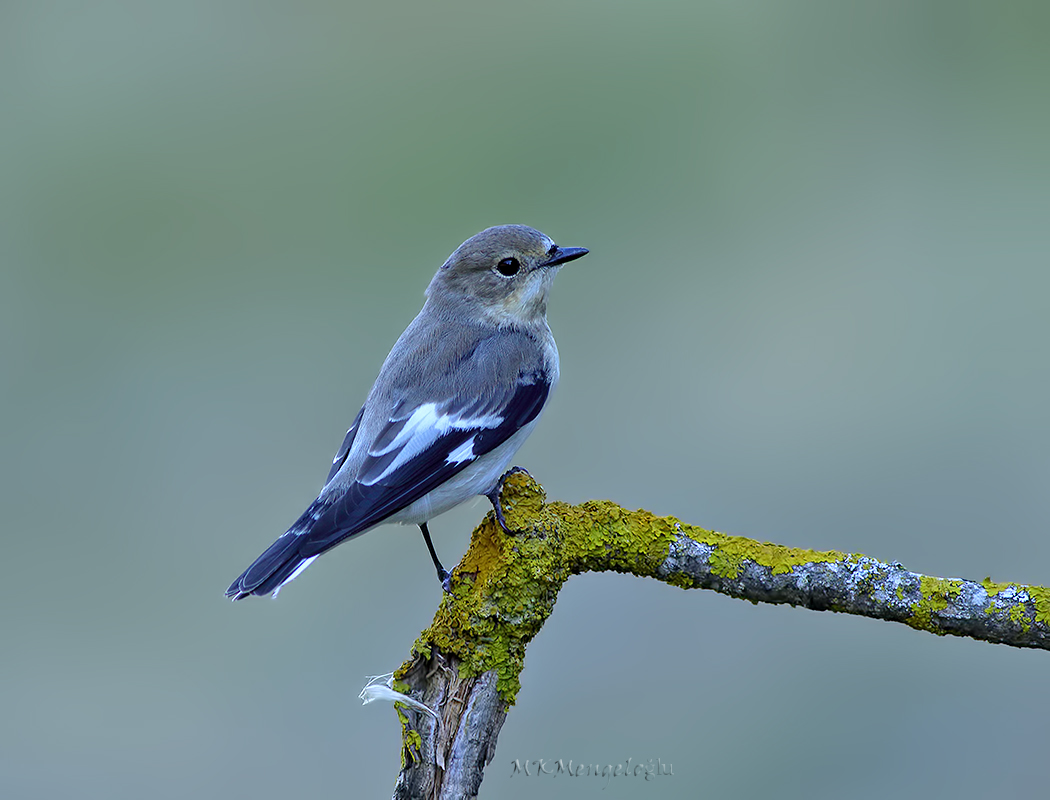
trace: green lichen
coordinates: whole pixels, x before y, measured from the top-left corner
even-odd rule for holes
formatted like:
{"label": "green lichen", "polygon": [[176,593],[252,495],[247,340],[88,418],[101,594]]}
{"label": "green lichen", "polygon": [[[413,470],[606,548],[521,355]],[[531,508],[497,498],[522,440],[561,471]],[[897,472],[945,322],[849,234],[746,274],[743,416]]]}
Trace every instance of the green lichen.
{"label": "green lichen", "polygon": [[[458,660],[460,677],[470,678],[495,669],[498,692],[509,705],[515,700],[526,647],[548,618],[561,586],[570,575],[593,570],[628,572],[640,576],[655,576],[659,567],[666,562],[672,543],[682,534],[711,546],[711,571],[726,578],[737,577],[746,561],[767,567],[775,574],[789,573],[794,566],[845,559],[842,553],[796,549],[710,531],[643,511],[628,511],[609,501],[591,501],[575,507],[559,502],[547,504],[542,488],[523,473],[508,477],[501,502],[512,534],[504,533],[490,514],[474,533],[470,549],[452,576],[451,595],[445,596],[430,627],[421,633],[413,647],[414,658],[429,658],[434,647]],[[668,581],[687,588],[697,585],[693,578],[679,573]],[[396,677],[407,674],[411,661],[402,666]]]}
{"label": "green lichen", "polygon": [[[495,669],[497,691],[509,705],[515,700],[526,647],[550,615],[561,586],[570,575],[596,569],[610,569],[642,575],[655,575],[658,566],[666,560],[670,545],[677,533],[674,523],[643,511],[629,512],[610,502],[589,502],[577,507],[561,503],[546,504],[543,490],[526,475],[516,474],[507,479],[502,504],[511,534],[502,531],[491,514],[476,530],[468,553],[454,572],[450,596],[445,596],[430,627],[422,632],[413,647],[414,657],[429,658],[433,647],[457,659],[460,677],[468,679]],[[411,660],[397,674],[406,674]]]}
{"label": "green lichen", "polygon": [[[1024,601],[1026,596],[1034,608],[1034,622],[1044,626],[1050,626],[1050,588],[1033,585],[1026,585],[1009,582],[993,582],[990,577],[986,577],[981,583],[990,596],[995,596],[1009,589],[1013,589],[1014,597],[1023,601],[1011,605],[1009,614],[1012,621],[1022,624],[1026,633],[1030,628],[1033,620]],[[990,614],[1002,607],[993,602],[986,611]]]}
{"label": "green lichen", "polygon": [[[445,595],[430,627],[423,631],[413,646],[413,658],[429,658],[434,647],[458,660],[460,677],[471,678],[493,669],[497,675],[497,692],[511,705],[520,686],[519,678],[526,646],[551,613],[560,586],[569,574],[554,540],[557,536],[557,522],[544,502],[543,490],[526,476],[519,474],[509,477],[502,502],[510,528],[530,528],[520,533],[506,534],[490,515],[475,531],[469,551],[454,572],[450,595]],[[395,675],[403,678],[412,664],[410,659]]]}
{"label": "green lichen", "polygon": [[980,584],[986,591],[990,597],[994,597],[1009,588],[1021,588],[1016,584],[1007,582],[1003,583],[992,581],[991,577],[987,577],[981,581]]}
{"label": "green lichen", "polygon": [[709,555],[709,562],[712,573],[723,578],[732,579],[738,578],[745,559],[739,553],[735,553],[723,547],[718,547]]}
{"label": "green lichen", "polygon": [[672,543],[679,533],[680,523],[672,518],[659,517],[642,510],[630,512],[609,501],[591,501],[576,507],[557,502],[550,505],[550,510],[557,515],[564,538],[563,552],[567,565],[574,574],[594,570],[610,570],[631,573],[642,576],[655,576],[658,567],[666,561]]}
{"label": "green lichen", "polygon": [[680,524],[681,531],[694,540],[708,545],[713,548],[709,561],[713,574],[733,580],[739,576],[743,565],[748,562],[770,569],[774,575],[791,573],[794,567],[812,564],[843,561],[848,558],[845,554],[835,551],[818,551],[784,546],[743,537],[730,535],[686,525]]}
{"label": "green lichen", "polygon": [[668,575],[664,578],[665,582],[683,589],[691,589],[698,588],[698,582],[691,576],[683,572],[676,572]]}
{"label": "green lichen", "polygon": [[950,602],[957,598],[962,588],[962,581],[954,579],[945,579],[926,576],[920,576],[919,586],[920,600],[911,605],[912,616],[906,621],[911,627],[942,635],[946,633],[933,623],[933,615],[947,609]]}
{"label": "green lichen", "polygon": [[[556,503],[551,505],[562,521],[566,534],[566,554],[572,563],[574,573],[594,569],[608,570],[611,559],[613,569],[648,576],[655,575],[658,567],[666,561],[672,543],[677,536],[683,535],[711,547],[709,562],[713,574],[730,579],[738,578],[746,562],[770,569],[774,575],[790,573],[795,566],[846,560],[847,555],[834,551],[825,552],[789,547],[709,530],[686,524],[672,517],[659,517],[642,510],[631,512],[609,502],[590,502],[577,507]],[[679,574],[671,577],[669,582],[688,587],[696,586],[694,579]]]}
{"label": "green lichen", "polygon": [[401,769],[404,770],[409,759],[418,760],[421,753],[423,744],[421,734],[416,730],[410,727],[409,721],[407,717],[399,706],[394,706],[401,725],[402,733]]}
{"label": "green lichen", "polygon": [[1014,624],[1019,624],[1026,633],[1030,630],[1031,624],[1028,618],[1027,610],[1024,605],[1019,603],[1011,607],[1009,613],[1009,617]]}
{"label": "green lichen", "polygon": [[[707,530],[641,511],[628,511],[611,502],[593,501],[577,506],[547,502],[541,487],[524,474],[509,477],[501,500],[511,533],[502,530],[491,515],[475,530],[469,551],[454,572],[450,594],[444,597],[430,627],[421,633],[413,647],[413,657],[395,675],[402,679],[416,662],[429,659],[436,650],[453,659],[464,680],[495,670],[497,691],[508,706],[515,701],[527,646],[551,613],[561,586],[570,575],[595,570],[628,572],[641,576],[656,576],[677,537],[686,536],[709,547],[710,572],[725,579],[737,579],[749,563],[769,569],[774,575],[791,573],[796,567],[820,563],[840,563],[853,567],[864,564],[862,556],[787,547]],[[911,582],[896,586],[896,597],[904,601],[916,587],[921,598],[911,606],[910,626],[941,634],[933,618],[959,596],[961,581],[920,577],[918,588]],[[1035,622],[1050,626],[1050,589],[986,581],[981,584],[992,597],[1011,587],[1026,593],[1035,607]],[[885,576],[884,570],[872,569],[859,576],[858,590],[872,594]],[[685,589],[701,585],[695,578],[677,572],[662,579]],[[1011,619],[1022,613],[1011,608]],[[989,613],[1000,607],[993,601]]]}
{"label": "green lichen", "polygon": [[1035,621],[1044,626],[1050,626],[1050,588],[1039,586],[1026,586],[1025,590],[1031,599],[1035,607]]}

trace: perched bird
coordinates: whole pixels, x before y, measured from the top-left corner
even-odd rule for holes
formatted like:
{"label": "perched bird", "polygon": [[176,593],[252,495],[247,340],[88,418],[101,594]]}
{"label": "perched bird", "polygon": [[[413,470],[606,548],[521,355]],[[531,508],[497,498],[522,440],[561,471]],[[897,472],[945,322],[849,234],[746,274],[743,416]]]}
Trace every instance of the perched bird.
{"label": "perched bird", "polygon": [[225,592],[232,599],[277,592],[325,551],[380,524],[390,522],[419,525],[443,586],[448,590],[449,576],[435,553],[427,521],[478,494],[489,497],[501,526],[507,527],[498,501],[504,471],[535,424],[559,377],[558,352],[545,316],[548,294],[559,267],[588,253],[588,249],[559,247],[545,234],[521,224],[487,228],[458,247],[430,281],[422,310],[396,342],[337,453],[320,494],[295,523],[266,550]]}

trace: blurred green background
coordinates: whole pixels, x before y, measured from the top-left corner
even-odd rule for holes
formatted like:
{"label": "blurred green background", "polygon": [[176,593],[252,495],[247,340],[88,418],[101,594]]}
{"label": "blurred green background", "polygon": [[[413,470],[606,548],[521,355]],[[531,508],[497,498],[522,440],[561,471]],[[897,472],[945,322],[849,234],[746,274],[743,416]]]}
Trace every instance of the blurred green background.
{"label": "blurred green background", "polygon": [[[441,596],[417,530],[385,527],[330,553],[273,601],[225,602],[222,590],[306,507],[391,344],[417,311],[430,275],[462,240],[488,225],[521,221],[593,254],[561,272],[548,313],[562,352],[562,385],[519,458],[558,500],[608,498],[710,527],[800,546],[862,552],[932,574],[1050,584],[1050,147],[1050,4],[958,2],[346,3],[304,2],[14,3],[0,5],[0,497],[2,505],[0,796],[13,798],[374,797],[389,795],[399,764],[399,729],[390,706],[358,704],[365,677],[398,667]],[[901,625],[745,603],[612,574],[574,578],[530,651],[521,691],[482,789],[485,797],[972,797],[1045,791],[1050,655],[917,633]],[[610,763],[661,758],[675,773],[655,782],[510,776],[512,760],[541,758]],[[481,499],[431,525],[445,562],[456,562],[488,503]]]}

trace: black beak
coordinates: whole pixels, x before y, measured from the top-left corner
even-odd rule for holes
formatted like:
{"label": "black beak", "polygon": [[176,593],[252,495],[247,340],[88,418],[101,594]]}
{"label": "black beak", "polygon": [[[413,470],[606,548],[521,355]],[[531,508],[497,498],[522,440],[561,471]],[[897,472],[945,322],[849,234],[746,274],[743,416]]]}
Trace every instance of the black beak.
{"label": "black beak", "polygon": [[585,248],[578,248],[568,247],[562,248],[555,246],[549,254],[549,258],[538,266],[543,267],[549,267],[561,265],[581,257],[588,254],[589,250]]}

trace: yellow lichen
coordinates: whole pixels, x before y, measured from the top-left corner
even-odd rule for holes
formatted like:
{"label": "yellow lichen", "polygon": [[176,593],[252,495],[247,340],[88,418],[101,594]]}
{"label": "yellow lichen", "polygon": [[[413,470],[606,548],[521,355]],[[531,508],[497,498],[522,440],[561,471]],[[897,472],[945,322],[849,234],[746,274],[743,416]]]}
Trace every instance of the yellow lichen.
{"label": "yellow lichen", "polygon": [[676,572],[666,576],[664,580],[672,585],[685,589],[692,589],[698,586],[697,581],[691,576],[683,572]]}
{"label": "yellow lichen", "polygon": [[[1045,626],[1050,625],[1050,588],[1039,586],[1031,586],[1008,582],[993,582],[990,577],[986,577],[981,583],[990,597],[998,595],[1009,589],[1012,590],[1013,597],[1023,600],[1027,597],[1034,607],[1034,621]],[[1025,632],[1029,630],[1033,621],[1025,604],[1022,602],[1011,605],[1009,614],[1011,620],[1022,625]],[[986,611],[990,614],[1003,607],[993,602]]]}
{"label": "yellow lichen", "polygon": [[[413,647],[414,657],[429,658],[433,647],[458,660],[460,677],[469,678],[494,669],[497,676],[497,690],[508,705],[515,701],[526,646],[550,614],[557,592],[569,573],[562,560],[558,543],[549,540],[557,526],[545,504],[542,489],[523,473],[508,477],[502,504],[511,529],[529,522],[529,530],[507,534],[490,515],[474,532],[470,549],[453,573],[450,595],[445,595],[430,627],[422,632]],[[410,659],[395,675],[402,678],[413,663]]]}
{"label": "yellow lichen", "polygon": [[908,622],[911,627],[942,635],[946,632],[933,624],[932,618],[935,613],[945,610],[951,601],[958,597],[962,585],[961,581],[953,579],[944,579],[925,576],[920,576],[920,583],[919,588],[921,596],[920,600],[911,606],[912,615]]}
{"label": "yellow lichen", "polygon": [[709,563],[713,574],[729,579],[735,579],[739,577],[740,572],[743,562],[743,558],[738,554],[730,552],[726,548],[716,547],[709,557]]}
{"label": "yellow lichen", "polygon": [[734,536],[687,525],[679,524],[683,533],[696,541],[709,545],[714,549],[709,559],[713,574],[732,579],[738,577],[745,561],[771,569],[773,574],[789,574],[794,567],[817,563],[827,563],[845,560],[847,555],[834,551],[818,551],[789,547],[738,536]]}
{"label": "yellow lichen", "polygon": [[674,519],[661,518],[642,510],[630,512],[608,501],[591,501],[575,507],[555,502],[548,507],[557,516],[560,530],[564,537],[564,558],[573,572],[584,572],[593,569],[611,570],[652,576],[668,556],[671,544],[677,534]]}
{"label": "yellow lichen", "polygon": [[1003,591],[1009,588],[1017,588],[1017,585],[1009,582],[1001,583],[992,581],[991,577],[987,577],[979,583],[986,591],[990,597],[1000,594]]}
{"label": "yellow lichen", "polygon": [[422,738],[420,733],[416,730],[410,727],[408,719],[400,707],[395,705],[395,709],[402,729],[401,769],[404,770],[409,759],[418,760],[420,756],[422,748]]}
{"label": "yellow lichen", "polygon": [[[474,532],[470,549],[452,576],[451,594],[444,597],[430,627],[421,633],[413,647],[414,658],[429,658],[434,647],[458,660],[460,676],[471,677],[495,669],[499,694],[507,703],[514,703],[526,646],[550,614],[560,587],[570,574],[596,570],[612,570],[652,577],[666,561],[673,541],[681,534],[711,546],[711,572],[726,578],[737,578],[746,561],[768,568],[775,574],[787,574],[797,565],[844,560],[844,553],[797,549],[707,530],[644,511],[628,511],[609,501],[591,501],[575,507],[559,502],[547,504],[543,489],[525,474],[509,476],[501,501],[511,534],[502,531],[491,514]],[[697,585],[691,576],[674,575],[669,581],[684,588]],[[401,678],[411,665],[409,661],[396,674]]]}
{"label": "yellow lichen", "polygon": [[1045,626],[1050,626],[1050,588],[1039,586],[1027,586],[1025,589],[1032,601],[1035,607],[1035,621]]}
{"label": "yellow lichen", "polygon": [[1009,615],[1012,622],[1021,625],[1022,629],[1026,632],[1030,631],[1031,624],[1028,619],[1027,610],[1023,604],[1016,604],[1010,608]]}
{"label": "yellow lichen", "polygon": [[[725,579],[737,579],[748,563],[764,567],[776,575],[791,573],[796,567],[819,563],[840,563],[854,569],[863,564],[863,556],[792,548],[703,529],[643,511],[628,511],[609,501],[591,501],[578,506],[547,502],[542,488],[525,474],[509,476],[501,501],[511,533],[504,532],[490,513],[474,533],[469,551],[452,575],[451,594],[445,595],[430,627],[421,633],[413,647],[413,657],[395,675],[402,678],[417,659],[429,659],[435,649],[456,660],[461,677],[470,678],[494,669],[497,688],[505,703],[514,703],[527,645],[548,618],[563,582],[571,575],[592,570],[629,572],[641,576],[654,576],[667,561],[672,543],[681,535],[707,546],[710,572]],[[922,577],[919,582],[920,600],[912,605],[909,625],[940,634],[932,619],[960,594],[961,581]],[[1012,588],[1027,595],[1035,606],[1035,622],[1050,626],[1050,589],[984,580],[982,585],[991,597]],[[859,576],[858,590],[871,594],[877,589],[885,571],[876,565]],[[662,577],[666,582],[687,588],[700,585],[696,579],[681,572]],[[1011,608],[1011,620],[1031,624],[1023,603]],[[915,584],[896,585],[896,598],[903,600]],[[989,613],[1001,606],[992,602]]]}

